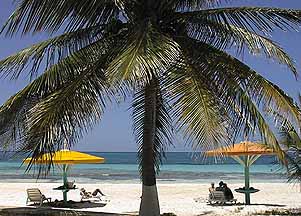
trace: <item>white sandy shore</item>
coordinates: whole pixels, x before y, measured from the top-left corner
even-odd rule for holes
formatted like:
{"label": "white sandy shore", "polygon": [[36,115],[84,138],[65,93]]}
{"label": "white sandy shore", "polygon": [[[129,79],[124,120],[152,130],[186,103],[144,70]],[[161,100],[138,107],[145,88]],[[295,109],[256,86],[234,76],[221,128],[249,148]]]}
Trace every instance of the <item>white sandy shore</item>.
{"label": "white sandy shore", "polygon": [[[179,216],[193,216],[205,214],[208,215],[246,215],[255,212],[274,209],[284,209],[301,208],[301,193],[297,191],[300,188],[283,183],[262,183],[252,184],[252,186],[261,190],[261,191],[251,196],[251,202],[257,205],[246,206],[242,205],[232,206],[211,206],[206,204],[206,199],[208,195],[208,185],[202,184],[192,184],[180,183],[166,184],[158,184],[161,210],[162,213],[168,212],[172,212]],[[99,188],[107,195],[111,201],[105,206],[96,208],[80,209],[85,210],[103,212],[128,213],[137,213],[139,207],[141,191],[141,184],[106,184],[81,184],[77,187],[84,187],[89,191]],[[25,206],[26,198],[26,188],[38,187],[48,197],[52,197],[52,200],[62,200],[62,192],[52,190],[52,188],[59,186],[57,183],[0,183],[0,208],[4,206]],[[76,201],[80,200],[79,190],[75,190],[68,193],[68,198]],[[234,196],[242,203],[244,200],[244,195],[234,192]],[[232,189],[240,187],[242,185],[233,184],[228,184]]]}

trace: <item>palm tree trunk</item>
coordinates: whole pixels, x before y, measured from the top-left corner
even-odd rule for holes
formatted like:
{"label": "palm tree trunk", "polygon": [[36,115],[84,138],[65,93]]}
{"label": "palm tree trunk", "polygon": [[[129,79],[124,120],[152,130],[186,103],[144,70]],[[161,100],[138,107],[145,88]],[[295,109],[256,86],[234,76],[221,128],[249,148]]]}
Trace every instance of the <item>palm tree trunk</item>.
{"label": "palm tree trunk", "polygon": [[160,210],[157,190],[156,183],[156,176],[154,159],[155,154],[154,147],[155,136],[156,126],[156,116],[157,94],[157,82],[153,79],[145,88],[145,103],[144,127],[143,133],[142,156],[142,195],[141,199],[139,215],[142,216],[160,216]]}

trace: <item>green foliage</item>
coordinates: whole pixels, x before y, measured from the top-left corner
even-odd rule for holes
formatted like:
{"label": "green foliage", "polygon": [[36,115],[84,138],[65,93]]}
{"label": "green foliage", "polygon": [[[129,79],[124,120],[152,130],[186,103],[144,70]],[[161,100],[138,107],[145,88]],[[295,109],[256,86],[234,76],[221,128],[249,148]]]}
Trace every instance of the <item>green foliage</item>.
{"label": "green foliage", "polygon": [[66,57],[96,41],[101,38],[103,30],[102,26],[99,25],[88,28],[78,30],[74,32],[69,32],[64,34],[42,42],[31,46],[31,47],[22,50],[14,55],[10,56],[4,60],[0,61],[0,69],[2,72],[2,76],[9,76],[13,79],[17,79],[22,71],[27,67],[31,67],[30,73],[30,77],[34,78],[34,75],[37,74],[40,67],[42,63],[45,63],[45,69],[47,69],[51,66],[54,65]]}
{"label": "green foliage", "polygon": [[[301,135],[300,133],[301,129],[297,130],[295,125],[294,125],[289,121],[281,114],[277,112],[272,109],[268,111],[275,114],[273,115],[278,115],[280,120],[279,124],[278,122],[278,126],[280,133],[280,142],[286,149],[285,155],[286,163],[284,164],[287,171],[288,182],[290,182],[301,183]],[[299,96],[300,102],[301,105],[301,99]]]}

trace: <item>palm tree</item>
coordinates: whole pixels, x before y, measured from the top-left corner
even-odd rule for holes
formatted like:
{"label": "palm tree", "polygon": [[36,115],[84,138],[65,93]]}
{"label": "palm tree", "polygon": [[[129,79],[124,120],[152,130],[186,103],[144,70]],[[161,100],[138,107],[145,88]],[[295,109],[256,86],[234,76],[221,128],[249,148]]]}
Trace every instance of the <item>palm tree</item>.
{"label": "palm tree", "polygon": [[[238,7],[220,8],[220,0],[90,0],[21,0],[17,8],[3,27],[2,32],[11,37],[18,32],[25,34],[47,31],[52,34],[64,33],[25,49],[1,61],[0,70],[3,76],[16,80],[23,72],[28,72],[32,81],[23,89],[10,98],[0,109],[0,133],[4,146],[9,146],[12,142],[20,150],[30,153],[34,158],[45,152],[52,152],[63,147],[66,137],[72,143],[78,141],[86,131],[99,121],[107,103],[114,98],[132,98],[134,129],[138,146],[138,155],[142,181],[142,196],[139,215],[160,215],[156,183],[156,176],[165,149],[171,142],[174,126],[183,132],[193,149],[210,147],[231,143],[236,136],[259,133],[265,143],[279,152],[279,156],[284,157],[276,137],[266,120],[265,108],[272,107],[293,124],[300,121],[300,112],[290,97],[275,85],[226,51],[235,51],[240,56],[246,48],[252,54],[259,54],[285,65],[296,75],[294,63],[284,50],[271,40],[268,35],[273,29],[293,30],[301,24],[301,11],[274,8]],[[50,159],[48,168],[52,165]]]}

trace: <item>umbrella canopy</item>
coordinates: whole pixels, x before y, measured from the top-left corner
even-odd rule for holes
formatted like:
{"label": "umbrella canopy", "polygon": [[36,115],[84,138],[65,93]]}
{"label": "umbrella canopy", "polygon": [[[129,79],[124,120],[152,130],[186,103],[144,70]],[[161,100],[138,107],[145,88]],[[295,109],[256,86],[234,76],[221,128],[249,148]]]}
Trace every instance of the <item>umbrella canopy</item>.
{"label": "umbrella canopy", "polygon": [[102,157],[98,157],[84,153],[79,152],[75,151],[71,151],[67,149],[63,149],[52,154],[48,153],[46,153],[35,159],[33,158],[28,158],[24,160],[24,163],[29,163],[31,162],[35,164],[47,164],[51,162],[54,164],[61,166],[63,171],[63,187],[61,188],[54,188],[57,189],[62,190],[63,194],[63,198],[64,202],[67,202],[67,192],[72,189],[75,189],[73,188],[68,188],[67,172],[70,165],[79,164],[101,163],[102,163],[106,160]]}
{"label": "umbrella canopy", "polygon": [[256,143],[248,141],[243,141],[243,142],[229,146],[225,147],[222,147],[214,150],[208,151],[207,150],[206,155],[211,156],[221,155],[230,156],[234,156],[253,155],[258,155],[275,154],[275,152],[271,149],[266,146],[266,145],[258,143]]}
{"label": "umbrella canopy", "polygon": [[230,156],[242,165],[244,166],[245,183],[245,187],[244,190],[240,190],[241,192],[245,194],[245,202],[248,206],[250,203],[250,193],[254,192],[254,190],[250,190],[249,184],[250,180],[249,173],[249,168],[261,155],[265,155],[274,154],[276,153],[271,149],[266,146],[266,145],[258,143],[247,141],[243,141],[243,142],[229,146],[225,147],[223,147],[213,150],[204,153],[208,156]]}
{"label": "umbrella canopy", "polygon": [[26,163],[30,163],[31,160],[33,160],[33,163],[38,164],[46,164],[50,162],[50,161],[52,157],[52,162],[55,164],[69,164],[67,165],[78,164],[97,163],[102,163],[106,160],[104,158],[91,155],[75,151],[65,150],[60,150],[51,155],[48,153],[42,155],[38,158],[36,159],[28,158],[23,161]]}

